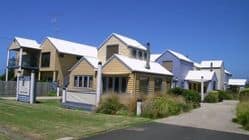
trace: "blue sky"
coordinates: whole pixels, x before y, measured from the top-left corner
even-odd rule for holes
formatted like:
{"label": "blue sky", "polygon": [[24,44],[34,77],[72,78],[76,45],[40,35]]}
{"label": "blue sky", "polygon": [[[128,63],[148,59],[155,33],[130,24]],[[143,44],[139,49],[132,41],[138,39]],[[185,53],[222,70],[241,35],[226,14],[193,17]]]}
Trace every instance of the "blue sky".
{"label": "blue sky", "polygon": [[6,50],[14,36],[24,37],[34,39],[42,42],[46,36],[51,36],[82,43],[98,46],[110,33],[115,32],[129,36],[143,42],[150,42],[152,46],[152,51],[156,53],[162,52],[167,49],[172,49],[183,53],[198,62],[202,60],[211,59],[221,59],[225,61],[226,68],[232,72],[235,77],[244,77],[249,78],[249,0],[167,0],[161,1],[155,0],[151,1],[125,0],[121,1],[117,0],[107,0],[103,1],[87,0],[42,0],[38,1],[30,0],[8,0],[0,2],[0,63],[0,72],[3,72],[6,62]]}

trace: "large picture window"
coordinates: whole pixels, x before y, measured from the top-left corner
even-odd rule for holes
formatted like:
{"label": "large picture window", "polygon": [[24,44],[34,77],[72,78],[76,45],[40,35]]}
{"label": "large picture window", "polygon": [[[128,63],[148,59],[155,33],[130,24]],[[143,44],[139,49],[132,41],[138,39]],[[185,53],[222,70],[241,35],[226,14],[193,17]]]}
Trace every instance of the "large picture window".
{"label": "large picture window", "polygon": [[47,53],[42,53],[41,60],[41,67],[49,67],[50,65],[50,52],[45,52]]}
{"label": "large picture window", "polygon": [[74,76],[74,86],[77,87],[92,88],[93,86],[93,76],[88,76],[90,75],[86,76],[88,75],[76,75],[78,76]]}

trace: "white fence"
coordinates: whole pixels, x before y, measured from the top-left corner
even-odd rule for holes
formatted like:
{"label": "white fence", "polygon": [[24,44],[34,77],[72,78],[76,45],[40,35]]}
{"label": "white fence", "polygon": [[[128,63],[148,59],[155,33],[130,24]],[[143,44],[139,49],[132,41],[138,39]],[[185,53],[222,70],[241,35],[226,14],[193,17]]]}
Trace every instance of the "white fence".
{"label": "white fence", "polygon": [[96,104],[96,94],[91,92],[86,93],[82,92],[77,92],[67,91],[66,94],[66,102],[71,102],[84,104],[93,105],[95,106]]}

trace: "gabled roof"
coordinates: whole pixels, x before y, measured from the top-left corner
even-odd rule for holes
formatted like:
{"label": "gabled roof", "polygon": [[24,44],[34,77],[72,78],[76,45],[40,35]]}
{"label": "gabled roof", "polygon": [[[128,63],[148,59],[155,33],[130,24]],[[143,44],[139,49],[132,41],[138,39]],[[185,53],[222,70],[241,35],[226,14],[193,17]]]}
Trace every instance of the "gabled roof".
{"label": "gabled roof", "polygon": [[204,60],[206,61],[201,61],[200,66],[201,64],[201,68],[210,68],[211,67],[211,63],[212,63],[214,68],[218,68],[222,67],[223,63],[223,61],[221,60]]}
{"label": "gabled roof", "polygon": [[232,75],[232,73],[225,69],[224,73],[225,71],[225,74]]}
{"label": "gabled roof", "polygon": [[150,64],[150,69],[146,69],[145,67],[146,65],[146,61],[142,60],[140,60],[128,57],[122,55],[114,54],[104,65],[103,67],[111,61],[112,59],[117,58],[119,60],[125,65],[132,71],[139,72],[149,73],[156,74],[164,75],[168,75],[172,76],[173,74],[166,69],[158,63],[154,62],[151,61]]}
{"label": "gabled roof", "polygon": [[113,33],[100,45],[103,46],[103,44],[113,36],[120,40],[121,41],[126,45],[130,47],[131,47],[143,50],[147,50],[147,48],[139,42],[137,40],[130,38],[126,36],[115,33]]}
{"label": "gabled roof", "polygon": [[[14,40],[17,41],[17,42],[20,46],[21,47],[27,48],[38,49],[40,50],[40,44],[35,40],[24,38],[19,37],[15,37]],[[10,49],[12,49],[11,47]]]}
{"label": "gabled roof", "polygon": [[194,63],[194,67],[198,68],[202,67],[201,66],[199,63],[195,62]]}
{"label": "gabled roof", "polygon": [[155,61],[163,54],[151,54],[150,57],[151,61]]}
{"label": "gabled roof", "polygon": [[47,37],[47,38],[54,46],[57,50],[58,52],[68,54],[76,55],[80,56],[84,56],[97,57],[97,48],[93,46],[77,43],[64,40],[50,37]]}
{"label": "gabled roof", "polygon": [[229,79],[228,84],[229,85],[241,86],[245,86],[247,82],[247,80],[245,79]]}
{"label": "gabled roof", "polygon": [[76,64],[71,67],[68,71],[72,71],[74,69],[84,60],[85,60],[95,69],[99,68],[98,67],[98,59],[95,57],[83,56]]}
{"label": "gabled roof", "polygon": [[175,56],[179,59],[187,62],[193,63],[193,61],[191,60],[186,56],[182,54],[171,50],[166,50]]}
{"label": "gabled roof", "polygon": [[201,82],[201,78],[203,75],[203,81],[208,81],[212,80],[214,76],[216,76],[214,71],[210,72],[212,71],[200,71],[193,70],[189,71],[185,78],[185,80],[193,81],[197,82]]}

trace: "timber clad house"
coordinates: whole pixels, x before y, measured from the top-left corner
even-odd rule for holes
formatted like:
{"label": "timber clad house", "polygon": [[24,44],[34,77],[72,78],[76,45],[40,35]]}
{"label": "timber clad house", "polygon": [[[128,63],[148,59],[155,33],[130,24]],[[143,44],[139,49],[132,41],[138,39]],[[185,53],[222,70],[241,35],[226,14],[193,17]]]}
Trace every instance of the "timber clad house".
{"label": "timber clad house", "polygon": [[[229,80],[232,74],[226,70],[222,60],[209,60],[196,63],[186,56],[172,50],[167,50],[161,54],[151,54],[149,43],[144,45],[136,40],[113,32],[98,48],[93,46],[73,42],[55,38],[48,37],[40,44],[34,40],[17,37],[15,37],[8,50],[7,58],[6,77],[8,77],[8,69],[15,69],[15,76],[21,76],[30,75],[31,71],[35,70],[35,76],[37,81],[56,82],[59,87],[67,87],[69,91],[90,92],[96,92],[97,86],[98,63],[102,62],[101,81],[101,90],[104,93],[119,93],[139,94],[166,93],[169,88],[175,87],[179,87],[196,91],[201,92],[203,87],[204,94],[217,89],[224,90],[229,87]],[[230,85],[236,85],[231,80]]]}

